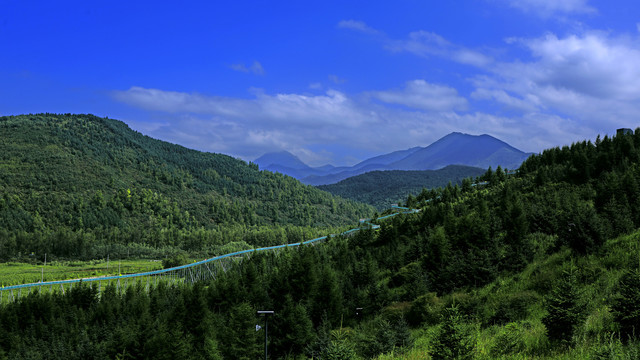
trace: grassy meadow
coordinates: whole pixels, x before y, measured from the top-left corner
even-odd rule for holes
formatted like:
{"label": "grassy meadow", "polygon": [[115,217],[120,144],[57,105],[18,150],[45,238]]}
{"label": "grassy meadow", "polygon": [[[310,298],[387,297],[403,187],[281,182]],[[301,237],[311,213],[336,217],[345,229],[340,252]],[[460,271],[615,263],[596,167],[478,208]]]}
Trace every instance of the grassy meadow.
{"label": "grassy meadow", "polygon": [[110,260],[109,262],[105,259],[103,260],[81,261],[54,261],[45,265],[16,262],[12,262],[0,263],[0,286],[7,286],[44,281],[62,280],[112,275],[136,273],[141,272],[157,270],[162,268],[162,262],[159,260],[139,259],[131,260]]}

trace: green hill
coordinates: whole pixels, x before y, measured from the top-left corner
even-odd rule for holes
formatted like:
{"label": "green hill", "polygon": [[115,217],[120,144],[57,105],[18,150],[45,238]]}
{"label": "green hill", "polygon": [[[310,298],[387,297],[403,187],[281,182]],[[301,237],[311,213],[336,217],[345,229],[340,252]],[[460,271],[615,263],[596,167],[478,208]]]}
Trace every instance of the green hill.
{"label": "green hill", "polygon": [[98,297],[97,289],[80,285],[65,293],[23,296],[17,303],[0,305],[0,358],[165,358],[180,359],[259,358],[264,347],[264,334],[254,326],[263,322],[255,310],[274,310],[269,322],[269,350],[271,358],[368,359],[640,359],[640,244],[640,129],[634,133],[549,150],[528,159],[514,176],[506,176],[502,170],[488,171],[479,178],[486,184],[472,187],[470,182],[429,190],[407,199],[407,204],[422,211],[380,221],[380,231],[365,230],[348,237],[334,237],[319,246],[302,246],[277,253],[258,253],[206,284],[169,287],[161,285],[146,291],[143,284],[120,292],[112,285]]}
{"label": "green hill", "polygon": [[46,252],[71,257],[91,257],[104,255],[108,246],[139,246],[157,249],[166,246],[194,251],[235,241],[261,245],[301,239],[310,235],[311,228],[328,228],[352,223],[359,218],[372,213],[372,209],[364,205],[340,199],[282,175],[259,171],[257,166],[225,155],[200,152],[151,138],[131,130],[124,122],[87,115],[72,115],[39,114],[0,117],[0,257],[7,258],[33,252],[40,256]]}
{"label": "green hill", "polygon": [[446,186],[450,182],[454,184],[461,184],[463,179],[476,177],[485,173],[485,169],[459,165],[451,165],[439,170],[411,171],[394,170],[390,171],[374,171],[345,179],[335,184],[317,186],[320,189],[341,197],[373,205],[379,210],[387,209],[393,204],[404,200],[410,195],[416,196],[425,188],[429,189]]}

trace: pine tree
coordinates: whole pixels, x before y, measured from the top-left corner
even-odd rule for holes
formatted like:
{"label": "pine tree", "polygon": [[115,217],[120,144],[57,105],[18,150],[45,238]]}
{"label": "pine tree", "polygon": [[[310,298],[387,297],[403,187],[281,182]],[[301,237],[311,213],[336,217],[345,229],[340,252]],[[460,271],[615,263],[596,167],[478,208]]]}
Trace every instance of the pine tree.
{"label": "pine tree", "polygon": [[395,321],[394,331],[395,345],[397,347],[403,347],[407,348],[413,345],[414,340],[409,329],[408,324],[403,315]]}
{"label": "pine tree", "polygon": [[247,360],[259,358],[261,349],[259,339],[256,333],[255,328],[257,321],[254,310],[249,303],[242,303],[233,307],[230,312],[226,328],[219,332],[222,337],[221,342],[226,345],[222,349],[225,358],[243,359]]}
{"label": "pine tree", "polygon": [[331,331],[332,339],[330,343],[325,352],[321,355],[320,359],[327,360],[353,360],[357,358],[356,353],[348,337],[348,333],[342,328]]}
{"label": "pine tree", "polygon": [[575,326],[579,323],[582,318],[582,310],[579,301],[579,296],[575,271],[572,267],[570,270],[563,272],[563,276],[546,299],[546,303],[545,307],[548,313],[542,320],[547,329],[547,334],[551,341],[559,341],[563,342],[570,341],[573,335]]}
{"label": "pine tree", "polygon": [[273,353],[288,354],[297,354],[302,353],[306,345],[313,340],[313,325],[308,315],[305,307],[299,303],[294,303],[291,296],[287,294],[284,306],[279,316],[273,319],[273,325],[270,324],[269,334],[272,334],[273,340]]}
{"label": "pine tree", "polygon": [[619,283],[619,293],[616,297],[612,306],[612,310],[615,320],[619,325],[620,334],[624,341],[631,340],[640,336],[640,271],[634,270],[624,274]]}
{"label": "pine tree", "polygon": [[305,351],[310,358],[316,359],[320,359],[330,346],[331,342],[331,333],[330,324],[328,319],[326,313],[323,313],[321,321],[319,325],[315,336],[315,340],[307,345]]}
{"label": "pine tree", "polygon": [[462,317],[459,312],[457,305],[453,305],[445,309],[442,318],[440,331],[433,344],[430,353],[432,359],[437,360],[462,359],[468,359],[472,358],[473,352],[473,346],[469,332],[464,326]]}

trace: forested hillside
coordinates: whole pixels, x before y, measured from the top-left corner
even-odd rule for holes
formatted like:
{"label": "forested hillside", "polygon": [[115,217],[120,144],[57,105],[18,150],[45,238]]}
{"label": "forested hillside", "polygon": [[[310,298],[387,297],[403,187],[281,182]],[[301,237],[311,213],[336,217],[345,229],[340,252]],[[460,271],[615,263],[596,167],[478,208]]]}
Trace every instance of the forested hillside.
{"label": "forested hillside", "polygon": [[460,185],[463,179],[476,177],[483,174],[487,170],[461,165],[451,165],[439,170],[409,171],[392,170],[388,171],[373,171],[346,179],[334,184],[317,186],[320,189],[341,197],[373,205],[379,210],[388,209],[392,204],[405,201],[409,195],[416,196],[424,189],[443,187],[450,183]]}
{"label": "forested hillside", "polygon": [[31,253],[76,258],[102,257],[111,252],[128,250],[141,255],[158,255],[172,249],[206,252],[231,241],[254,245],[277,244],[291,240],[300,241],[318,232],[312,228],[326,228],[353,223],[359,218],[372,213],[372,209],[364,205],[340,199],[283,175],[257,171],[257,166],[225,155],[200,152],[144,136],[132,130],[124,122],[87,115],[73,115],[40,114],[0,117],[0,259],[16,258]]}
{"label": "forested hillside", "polygon": [[38,357],[74,359],[141,358],[202,359],[258,359],[262,354],[264,333],[256,330],[256,310],[275,310],[269,329],[271,358],[355,359],[363,358],[446,359],[501,359],[546,358],[579,359],[637,359],[640,355],[640,344],[637,335],[640,324],[640,208],[638,204],[640,177],[640,132],[548,150],[527,160],[516,175],[507,175],[500,169],[487,171],[481,178],[487,184],[474,186],[468,178],[460,185],[427,191],[407,199],[407,206],[421,209],[420,213],[394,217],[382,222],[380,231],[366,230],[348,238],[333,237],[324,245],[304,246],[279,253],[257,254],[205,286],[154,287],[147,295],[142,286],[119,293],[113,286],[100,297],[88,287],[78,287],[64,295],[29,296],[0,309],[0,356],[15,359]]}

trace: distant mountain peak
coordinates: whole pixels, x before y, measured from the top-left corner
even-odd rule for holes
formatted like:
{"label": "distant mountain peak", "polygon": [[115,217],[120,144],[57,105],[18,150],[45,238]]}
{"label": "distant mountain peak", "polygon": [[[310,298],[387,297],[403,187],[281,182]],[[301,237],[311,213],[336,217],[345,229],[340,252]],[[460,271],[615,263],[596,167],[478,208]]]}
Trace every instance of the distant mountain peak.
{"label": "distant mountain peak", "polygon": [[451,165],[463,165],[487,169],[490,165],[493,169],[500,165],[504,168],[515,169],[530,155],[515,148],[503,141],[488,134],[473,135],[461,132],[451,132],[426,147],[415,147],[376,156],[365,160],[353,166],[343,167],[324,166],[320,167],[309,167],[294,155],[286,151],[267,153],[254,161],[261,169],[280,173],[291,176],[311,185],[319,185],[335,183],[344,179],[371,171],[383,170],[436,170]]}
{"label": "distant mountain peak", "polygon": [[296,156],[289,152],[284,150],[280,151],[272,152],[265,154],[253,161],[254,163],[258,164],[260,168],[268,168],[273,166],[277,166],[300,170],[301,169],[308,169],[309,167]]}
{"label": "distant mountain peak", "polygon": [[453,164],[472,166],[484,168],[501,166],[513,169],[518,167],[529,155],[513,147],[505,142],[487,134],[475,135],[465,134],[458,132],[454,132],[445,136],[423,149],[391,165],[392,168],[402,170],[429,170],[438,169]]}

